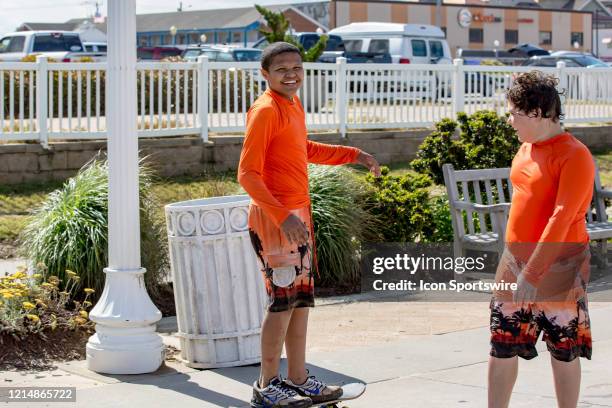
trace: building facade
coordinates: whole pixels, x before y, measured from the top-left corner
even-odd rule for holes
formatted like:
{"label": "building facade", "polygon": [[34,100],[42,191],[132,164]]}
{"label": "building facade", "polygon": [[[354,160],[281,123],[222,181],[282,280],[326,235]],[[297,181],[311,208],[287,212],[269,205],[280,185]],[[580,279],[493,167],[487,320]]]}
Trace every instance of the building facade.
{"label": "building facade", "polygon": [[330,24],[331,28],[362,21],[427,24],[438,25],[444,30],[452,53],[456,55],[457,49],[508,49],[518,44],[529,43],[550,50],[575,50],[589,52],[593,49],[592,26],[592,13],[587,11],[548,9],[529,7],[486,6],[473,4],[444,4],[437,8],[435,4],[396,1],[374,0],[365,1],[345,0],[332,0],[330,4]]}

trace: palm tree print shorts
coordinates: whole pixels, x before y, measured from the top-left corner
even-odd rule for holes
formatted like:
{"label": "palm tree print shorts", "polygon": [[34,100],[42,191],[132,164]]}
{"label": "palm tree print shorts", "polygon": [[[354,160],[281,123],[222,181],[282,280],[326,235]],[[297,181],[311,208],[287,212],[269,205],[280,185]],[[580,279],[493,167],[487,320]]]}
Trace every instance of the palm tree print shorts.
{"label": "palm tree print shorts", "polygon": [[[249,231],[252,244],[254,248],[263,277],[268,297],[268,312],[280,312],[301,307],[314,307],[314,282],[311,269],[312,263],[312,232],[308,245],[299,246],[290,244],[283,233],[263,211],[259,206],[251,204],[249,210]],[[299,217],[305,224],[309,231],[312,231],[309,206],[295,210],[291,210],[291,213]]]}
{"label": "palm tree print shorts", "polygon": [[555,302],[538,302],[519,304],[510,301],[502,302],[493,298],[490,305],[491,356],[502,358],[507,358],[518,356],[528,360],[537,356],[536,343],[540,333],[544,332],[542,340],[546,342],[547,348],[553,357],[560,361],[569,362],[580,356],[591,360],[592,348],[591,332],[587,298],[585,296],[577,301]]}

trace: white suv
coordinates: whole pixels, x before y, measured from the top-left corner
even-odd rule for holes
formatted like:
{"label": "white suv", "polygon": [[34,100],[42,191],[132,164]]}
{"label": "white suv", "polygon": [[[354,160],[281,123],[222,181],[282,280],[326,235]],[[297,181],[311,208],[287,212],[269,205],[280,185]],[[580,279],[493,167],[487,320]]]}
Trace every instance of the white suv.
{"label": "white suv", "polygon": [[19,61],[23,58],[32,54],[45,56],[56,59],[58,61],[69,62],[73,59],[91,55],[84,53],[84,48],[78,33],[67,31],[26,31],[22,32],[16,32],[7,34],[0,39],[0,61]]}

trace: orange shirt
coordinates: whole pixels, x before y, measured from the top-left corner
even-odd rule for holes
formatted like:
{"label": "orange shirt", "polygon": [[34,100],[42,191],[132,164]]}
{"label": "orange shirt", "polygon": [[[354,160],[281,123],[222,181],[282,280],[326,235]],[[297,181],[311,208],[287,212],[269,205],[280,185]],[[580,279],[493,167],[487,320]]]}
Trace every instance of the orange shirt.
{"label": "orange shirt", "polygon": [[[594,185],[594,162],[588,148],[569,133],[562,133],[542,142],[536,143],[523,143],[513,160],[510,177],[514,190],[506,234],[506,241],[511,248],[516,248],[516,254],[527,253],[529,257],[524,273],[528,281],[537,286],[553,263],[563,256],[562,252],[574,247],[566,243],[588,243],[589,239],[586,229],[586,213],[590,207]],[[523,253],[519,248],[532,248]],[[535,245],[523,245],[519,243],[531,243]]]}
{"label": "orange shirt", "polygon": [[594,162],[588,148],[570,134],[564,133],[539,143],[523,143],[513,161],[510,177],[514,191],[507,227],[506,242],[588,242],[589,238],[587,233],[585,216],[590,206],[594,185]]}
{"label": "orange shirt", "polygon": [[238,181],[251,197],[254,203],[263,209],[264,213],[270,217],[278,227],[289,216],[289,210],[301,208],[310,205],[307,164],[311,163],[335,165],[355,162],[360,150],[356,148],[318,143],[307,140],[304,110],[297,96],[292,101],[268,88],[252,105],[247,115],[246,132],[238,169]]}

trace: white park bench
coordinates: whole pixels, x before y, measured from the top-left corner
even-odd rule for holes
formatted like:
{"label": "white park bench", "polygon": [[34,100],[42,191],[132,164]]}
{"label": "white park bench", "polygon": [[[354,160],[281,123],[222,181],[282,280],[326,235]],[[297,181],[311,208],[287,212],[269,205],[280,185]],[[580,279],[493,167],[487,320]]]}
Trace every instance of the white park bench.
{"label": "white park bench", "polygon": [[[466,170],[455,170],[451,164],[443,164],[443,173],[449,200],[450,210],[454,234],[454,257],[464,257],[467,249],[501,253],[503,250],[507,219],[512,195],[512,185],[509,179],[510,168],[502,168]],[[612,238],[612,222],[608,221],[606,211],[605,198],[612,198],[612,190],[602,188],[598,169],[596,165],[594,193],[591,208],[587,215],[587,231],[591,240],[597,241],[598,250],[603,262],[606,262],[607,248],[607,240]],[[483,191],[486,197],[483,203]]]}

